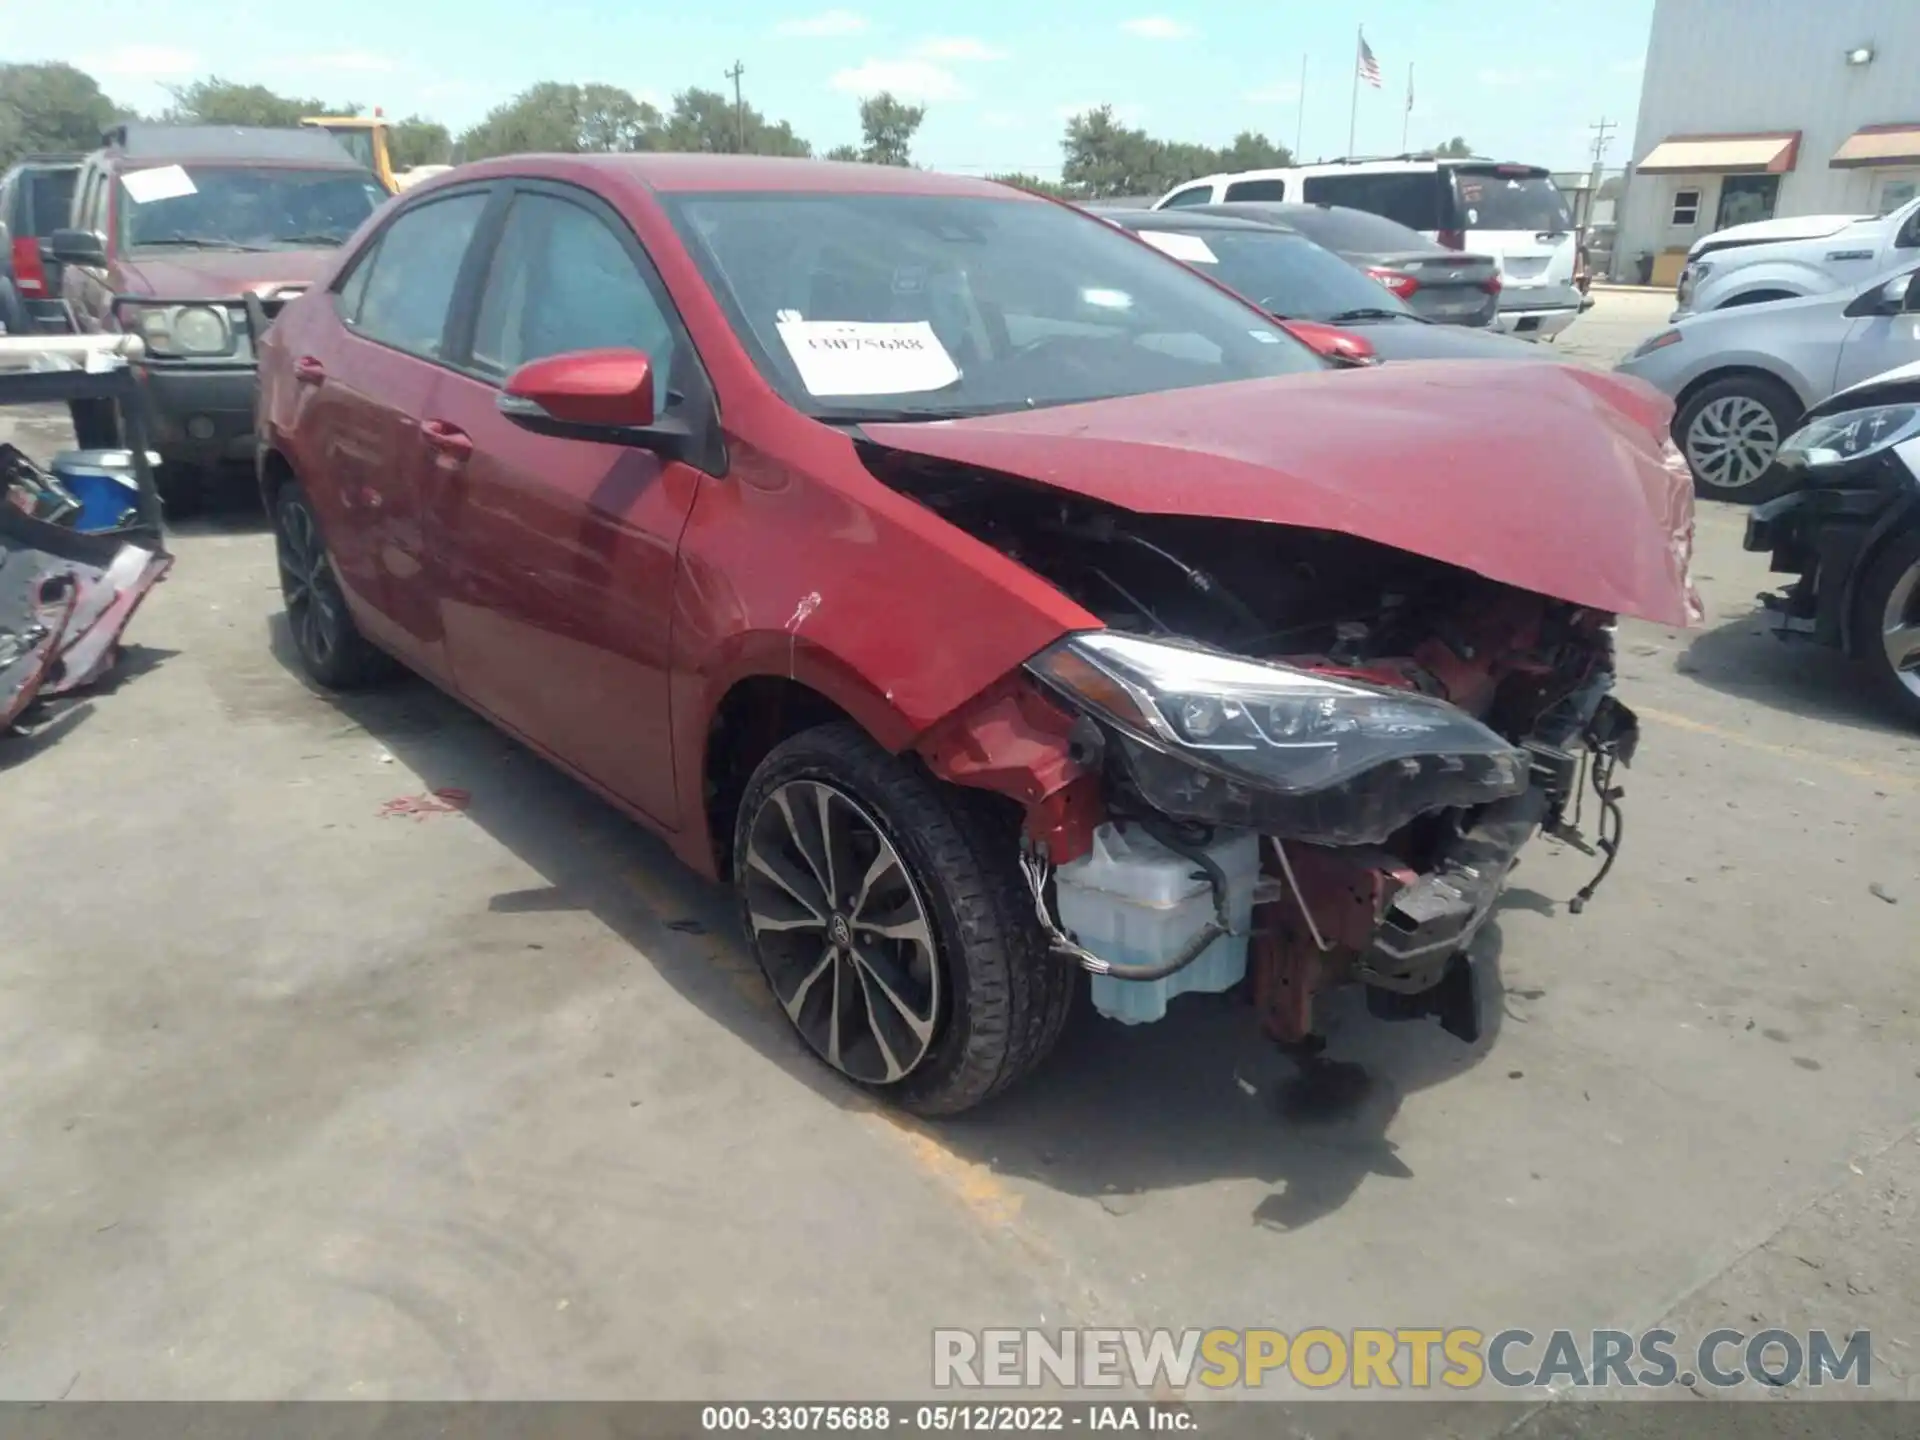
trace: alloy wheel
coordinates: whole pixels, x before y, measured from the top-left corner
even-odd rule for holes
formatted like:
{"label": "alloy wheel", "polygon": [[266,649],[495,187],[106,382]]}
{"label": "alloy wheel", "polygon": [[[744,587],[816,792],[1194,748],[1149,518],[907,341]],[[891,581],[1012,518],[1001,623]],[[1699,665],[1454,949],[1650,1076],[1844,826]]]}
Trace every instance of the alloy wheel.
{"label": "alloy wheel", "polygon": [[1758,401],[1745,395],[1725,395],[1704,406],[1695,417],[1686,436],[1686,454],[1696,473],[1709,483],[1723,490],[1738,490],[1753,484],[1770,469],[1782,439],[1774,414]]}
{"label": "alloy wheel", "polygon": [[1911,694],[1920,697],[1920,562],[1916,562],[1903,573],[1890,591],[1881,619],[1882,640],[1887,661],[1896,680]]}
{"label": "alloy wheel", "polygon": [[766,796],[747,833],[745,903],[759,958],[776,998],[800,1034],[828,1063],[855,1080],[874,1085],[892,1084],[909,1076],[931,1050],[947,1005],[929,915],[901,856],[870,814],[848,794],[827,782],[792,780]]}
{"label": "alloy wheel", "polygon": [[285,500],[279,507],[276,543],[284,605],[296,644],[311,666],[324,671],[340,645],[344,603],[311,511],[301,498]]}

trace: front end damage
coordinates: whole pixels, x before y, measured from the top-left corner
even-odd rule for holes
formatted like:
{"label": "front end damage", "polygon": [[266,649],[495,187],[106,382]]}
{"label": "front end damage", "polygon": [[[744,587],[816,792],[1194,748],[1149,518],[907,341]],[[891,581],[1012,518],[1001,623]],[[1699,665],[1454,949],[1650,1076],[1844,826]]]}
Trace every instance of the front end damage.
{"label": "front end damage", "polygon": [[[917,749],[937,775],[1013,797],[1027,812],[1022,857],[1040,922],[1059,953],[1094,973],[1096,1005],[1121,1019],[1156,1019],[1165,999],[1142,1010],[1114,997],[1125,987],[1223,989],[1244,979],[1267,1033],[1284,1045],[1315,1053],[1314,998],[1339,984],[1363,984],[1371,1012],[1385,1019],[1431,1018],[1469,1043],[1480,1033],[1470,949],[1528,840],[1543,830],[1590,849],[1599,873],[1569,908],[1578,911],[1611,864],[1621,836],[1616,766],[1630,763],[1638,736],[1634,716],[1614,698],[1613,615],[1498,583],[1460,568],[1339,533],[1240,520],[1139,515],[954,464],[891,451],[868,457],[877,475],[1061,588],[1107,627],[1068,636],[925,734]],[[1593,845],[1579,839],[1584,793],[1599,827]],[[1097,905],[1119,893],[1120,920],[1108,925]],[[1194,883],[1195,899],[1165,881],[1167,872]]]}

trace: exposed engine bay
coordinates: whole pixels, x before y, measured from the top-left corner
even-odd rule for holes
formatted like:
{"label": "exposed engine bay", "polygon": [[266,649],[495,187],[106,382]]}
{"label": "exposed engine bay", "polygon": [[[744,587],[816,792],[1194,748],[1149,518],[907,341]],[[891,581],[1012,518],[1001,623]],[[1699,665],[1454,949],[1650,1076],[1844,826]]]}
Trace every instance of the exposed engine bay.
{"label": "exposed engine bay", "polygon": [[[1489,914],[1523,845],[1542,828],[1598,856],[1598,874],[1569,906],[1577,914],[1614,861],[1622,820],[1614,771],[1638,743],[1635,718],[1614,699],[1613,617],[1349,535],[1253,521],[1137,514],[993,472],[872,446],[865,458],[880,478],[1056,586],[1109,627],[1069,637],[1027,665],[1027,678],[950,716],[920,747],[938,774],[1012,795],[1027,806],[1025,866],[1041,921],[1057,948],[1096,975],[1096,1005],[1120,1019],[1157,1019],[1165,1001],[1130,1015],[1124,987],[1159,985],[1213,963],[1235,935],[1246,939],[1245,960],[1190,988],[1226,988],[1244,975],[1270,1034],[1312,1052],[1314,993],[1349,980],[1365,983],[1371,1010],[1387,1019],[1432,1016],[1464,1040],[1478,1037],[1478,1007],[1467,947]],[[1177,902],[1170,875],[1205,883],[1180,942],[1123,954]],[[1142,906],[1103,943],[1096,896]],[[1576,829],[1590,789],[1599,833],[1590,847]]]}

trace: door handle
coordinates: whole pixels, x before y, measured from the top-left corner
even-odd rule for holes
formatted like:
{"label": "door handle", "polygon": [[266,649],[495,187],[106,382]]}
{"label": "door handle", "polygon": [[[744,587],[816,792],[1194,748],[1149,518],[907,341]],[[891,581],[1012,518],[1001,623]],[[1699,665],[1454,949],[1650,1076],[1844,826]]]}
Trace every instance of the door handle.
{"label": "door handle", "polygon": [[301,356],[294,363],[293,371],[295,380],[300,383],[317,386],[325,382],[326,375],[325,368],[321,361],[312,356]]}
{"label": "door handle", "polygon": [[428,446],[438,454],[457,462],[463,462],[470,457],[473,451],[473,441],[465,431],[456,426],[440,420],[426,420],[421,427],[423,436]]}

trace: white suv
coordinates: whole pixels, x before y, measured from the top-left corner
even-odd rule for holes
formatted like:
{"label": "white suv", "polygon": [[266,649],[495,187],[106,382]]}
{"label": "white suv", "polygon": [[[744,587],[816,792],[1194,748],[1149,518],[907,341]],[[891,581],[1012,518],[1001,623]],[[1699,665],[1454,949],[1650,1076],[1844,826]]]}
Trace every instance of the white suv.
{"label": "white suv", "polygon": [[1494,256],[1501,271],[1502,297],[1494,328],[1532,339],[1552,339],[1579,315],[1586,304],[1575,284],[1577,243],[1567,203],[1545,168],[1480,159],[1401,158],[1331,162],[1210,176],[1179,186],[1156,202],[1155,209],[1234,201],[1284,201],[1345,206],[1381,215],[1418,231],[1446,247]]}
{"label": "white suv", "polygon": [[1910,259],[1920,259],[1920,198],[1881,216],[1837,215],[1784,217],[1730,227],[1694,241],[1678,283],[1673,319],[1719,309],[1823,293],[1865,281]]}

